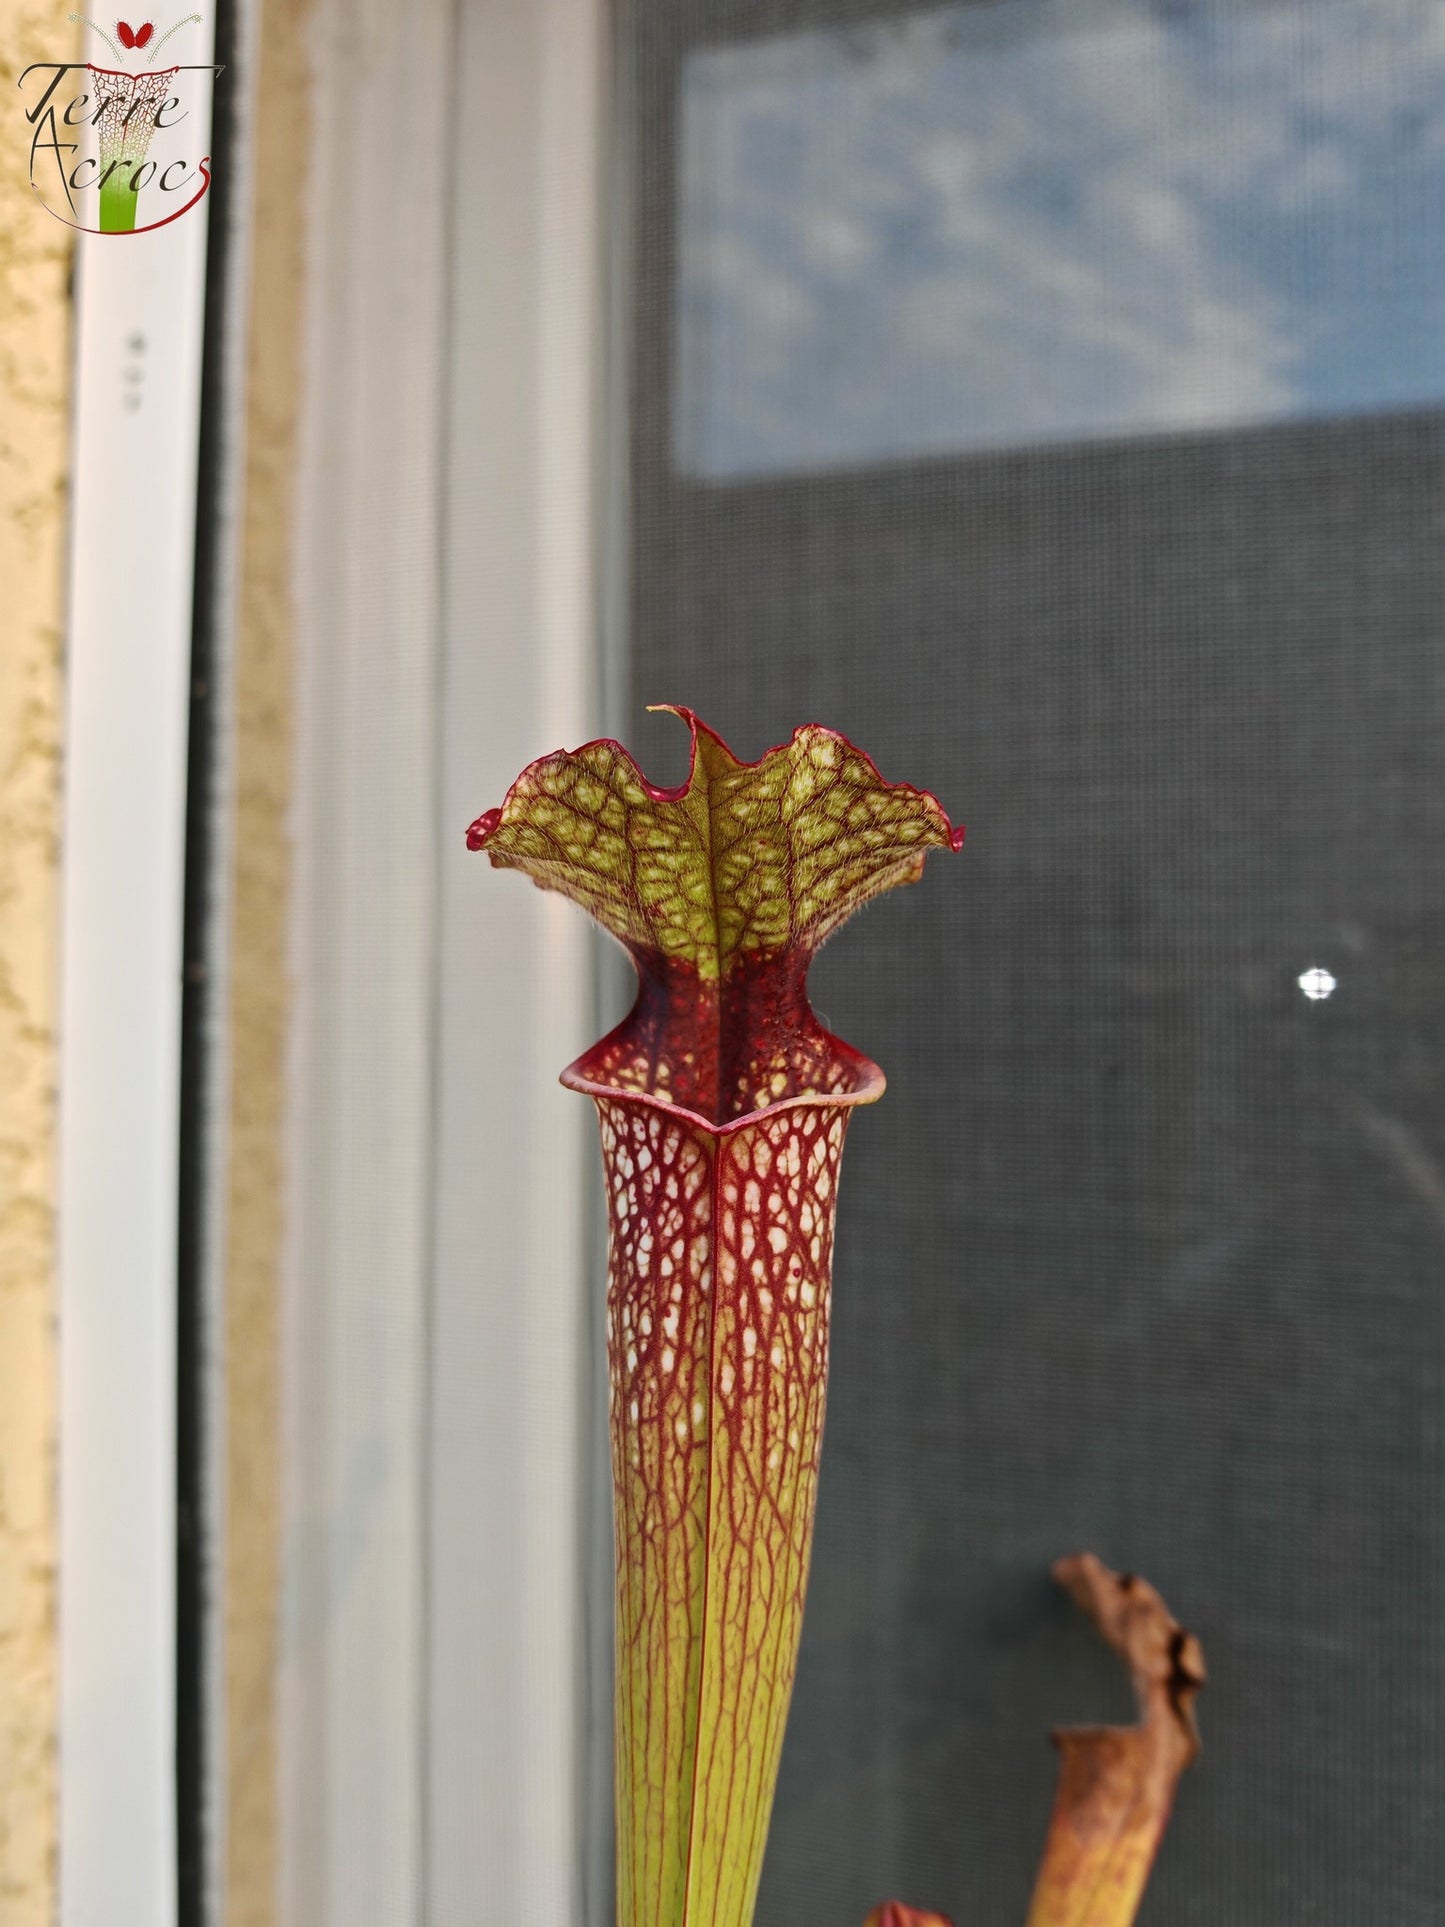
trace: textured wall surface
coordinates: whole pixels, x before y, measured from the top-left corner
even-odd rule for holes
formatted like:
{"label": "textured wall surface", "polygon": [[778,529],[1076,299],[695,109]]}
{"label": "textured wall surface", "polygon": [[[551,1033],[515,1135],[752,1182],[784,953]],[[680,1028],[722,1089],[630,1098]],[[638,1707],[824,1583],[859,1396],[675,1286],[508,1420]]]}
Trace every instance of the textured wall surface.
{"label": "textured wall surface", "polygon": [[7,104],[0,147],[0,583],[5,584],[0,630],[0,1917],[7,1927],[45,1927],[55,1907],[55,1515],[54,1152],[61,671],[70,365],[69,234],[36,205],[27,183],[26,129],[15,84],[28,61],[64,59],[76,36],[63,5],[0,0],[0,96]]}
{"label": "textured wall surface", "polygon": [[276,1685],[279,1617],[279,1267],[281,1258],[285,1080],[290,984],[288,971],[293,733],[294,484],[305,270],[305,221],[310,111],[307,8],[286,0],[264,0],[253,146],[254,190],[246,409],[245,494],[234,696],[236,717],[230,1039],[232,1059],[226,1249],[227,1513],[225,1612],[227,1766],[224,1910],[227,1927],[270,1927],[277,1917]]}

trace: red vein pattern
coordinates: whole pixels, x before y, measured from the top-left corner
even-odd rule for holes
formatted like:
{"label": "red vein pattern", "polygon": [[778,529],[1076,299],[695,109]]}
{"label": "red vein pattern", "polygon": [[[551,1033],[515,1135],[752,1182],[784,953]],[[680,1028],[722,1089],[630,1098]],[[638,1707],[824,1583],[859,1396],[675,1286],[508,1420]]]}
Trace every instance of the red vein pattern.
{"label": "red vein pattern", "polygon": [[801,1627],[823,1424],[833,1227],[840,1156],[850,1109],[882,1095],[882,1071],[819,1024],[806,995],[807,968],[820,943],[865,901],[920,876],[928,848],[958,848],[963,837],[929,793],[884,782],[870,761],[836,733],[809,725],[754,764],[743,764],[688,711],[678,711],[694,735],[689,781],[672,792],[648,784],[622,746],[607,740],[537,760],[469,831],[469,846],[578,901],[628,948],[638,970],[638,998],[628,1018],[562,1074],[564,1083],[593,1097],[599,1113],[610,1222],[608,1341],[617,1551],[618,1927],[748,1927],[753,1913]]}
{"label": "red vein pattern", "polygon": [[691,1920],[729,1927],[751,1921],[800,1632],[822,1435],[834,1206],[847,1109],[803,1101],[720,1136],[654,1105],[598,1100],[611,1229],[608,1347],[618,1536],[619,1798],[635,1819],[619,1870],[619,1918],[627,1922]]}

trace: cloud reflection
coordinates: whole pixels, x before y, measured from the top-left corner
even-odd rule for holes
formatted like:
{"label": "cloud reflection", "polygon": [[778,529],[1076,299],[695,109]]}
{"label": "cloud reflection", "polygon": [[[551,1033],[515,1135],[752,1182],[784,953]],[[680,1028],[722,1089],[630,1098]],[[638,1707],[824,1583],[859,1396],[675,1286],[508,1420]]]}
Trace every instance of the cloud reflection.
{"label": "cloud reflection", "polygon": [[813,32],[695,52],[684,76],[675,457],[683,471],[721,479],[999,445],[1178,431],[1445,400],[1445,7],[1440,0],[1175,0],[1002,0],[923,13],[844,32]]}

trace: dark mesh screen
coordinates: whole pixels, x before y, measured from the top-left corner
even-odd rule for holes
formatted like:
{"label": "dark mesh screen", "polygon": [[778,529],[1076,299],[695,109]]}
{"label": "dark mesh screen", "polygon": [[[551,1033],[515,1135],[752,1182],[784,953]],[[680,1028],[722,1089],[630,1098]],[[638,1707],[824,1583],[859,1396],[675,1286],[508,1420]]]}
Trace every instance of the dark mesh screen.
{"label": "dark mesh screen", "polygon": [[[1046,1582],[1052,1557],[1083,1546],[1150,1577],[1204,1642],[1213,1680],[1200,1706],[1206,1755],[1187,1781],[1143,1917],[1155,1927],[1348,1923],[1435,1927],[1445,1892],[1445,995],[1445,714],[1445,442],[1439,413],[1401,412],[697,481],[675,465],[679,98],[690,50],[880,10],[631,0],[621,30],[632,134],[631,701],[626,730],[652,776],[679,780],[685,740],[673,719],[640,717],[645,700],[689,703],[749,756],[811,719],[846,730],[890,777],[928,785],[970,830],[965,852],[854,924],[814,969],[814,1001],[835,1030],[883,1064],[891,1090],[850,1135],[840,1211],[831,1392],[809,1612],[758,1918],[767,1927],[847,1927],[889,1894],[944,1909],[972,1927],[1021,1921],[1052,1794],[1051,1723],[1129,1714],[1121,1681]],[[1334,994],[1311,1002],[1297,982],[1312,967],[1335,977]]]}

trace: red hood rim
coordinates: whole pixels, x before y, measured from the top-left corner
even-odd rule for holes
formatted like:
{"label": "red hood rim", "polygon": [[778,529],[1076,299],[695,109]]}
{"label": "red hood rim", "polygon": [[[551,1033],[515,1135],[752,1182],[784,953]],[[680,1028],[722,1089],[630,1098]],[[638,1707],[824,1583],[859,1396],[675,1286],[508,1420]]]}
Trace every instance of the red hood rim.
{"label": "red hood rim", "polygon": [[880,1066],[860,1053],[853,1053],[866,1080],[861,1089],[840,1093],[803,1093],[782,1099],[721,1123],[698,1112],[660,1096],[592,1079],[579,1069],[590,1052],[575,1060],[560,1074],[559,1081],[565,1088],[593,1098],[634,1105],[674,1116],[694,1128],[720,1140],[785,1111],[806,1107],[831,1110],[849,1109],[879,1101],[886,1088],[886,1078]]}

